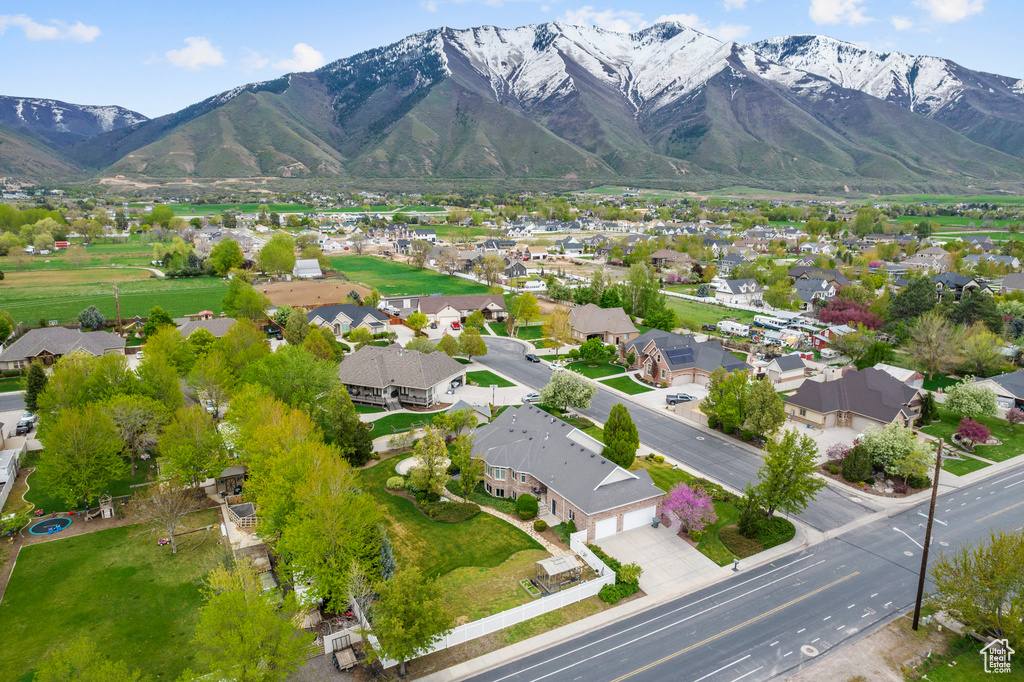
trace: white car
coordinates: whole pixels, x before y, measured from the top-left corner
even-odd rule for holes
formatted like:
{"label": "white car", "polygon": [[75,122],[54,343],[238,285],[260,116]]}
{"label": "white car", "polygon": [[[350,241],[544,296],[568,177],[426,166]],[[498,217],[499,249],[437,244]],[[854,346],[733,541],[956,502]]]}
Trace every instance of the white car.
{"label": "white car", "polygon": [[27,422],[33,425],[37,420],[37,416],[30,412],[26,411],[21,417],[19,421]]}
{"label": "white car", "polygon": [[532,392],[527,394],[522,397],[521,401],[524,403],[536,403],[540,402],[541,398],[540,393]]}

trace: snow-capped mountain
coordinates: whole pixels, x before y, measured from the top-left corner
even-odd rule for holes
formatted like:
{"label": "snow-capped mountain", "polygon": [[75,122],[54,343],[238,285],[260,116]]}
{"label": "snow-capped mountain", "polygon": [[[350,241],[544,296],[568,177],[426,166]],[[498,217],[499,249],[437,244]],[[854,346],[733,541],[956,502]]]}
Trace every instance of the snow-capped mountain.
{"label": "snow-capped mountain", "polygon": [[97,106],[72,104],[56,100],[22,97],[0,96],[0,124],[17,129],[24,133],[58,144],[66,144],[102,133],[148,121],[146,116],[119,106]]}
{"label": "snow-capped mountain", "polygon": [[[879,52],[825,36],[795,35],[768,39],[752,44],[752,48],[772,61],[797,69],[820,75],[844,87],[858,90],[878,98],[898,104],[918,114],[938,120],[976,140],[1015,155],[1022,156],[1021,142],[1024,132],[1024,80],[971,70],[947,59],[929,56],[916,56],[899,52]],[[1007,137],[1008,128],[1016,130]]]}

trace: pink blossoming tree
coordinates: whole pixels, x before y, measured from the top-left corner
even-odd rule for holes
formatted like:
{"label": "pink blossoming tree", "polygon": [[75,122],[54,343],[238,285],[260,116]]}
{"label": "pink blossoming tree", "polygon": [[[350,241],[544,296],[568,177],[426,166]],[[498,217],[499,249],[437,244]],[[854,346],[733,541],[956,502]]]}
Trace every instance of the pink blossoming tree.
{"label": "pink blossoming tree", "polygon": [[670,518],[673,516],[678,519],[684,531],[700,532],[709,524],[717,520],[717,516],[710,496],[703,489],[691,487],[683,483],[679,483],[671,489],[662,503],[661,510],[661,516]]}

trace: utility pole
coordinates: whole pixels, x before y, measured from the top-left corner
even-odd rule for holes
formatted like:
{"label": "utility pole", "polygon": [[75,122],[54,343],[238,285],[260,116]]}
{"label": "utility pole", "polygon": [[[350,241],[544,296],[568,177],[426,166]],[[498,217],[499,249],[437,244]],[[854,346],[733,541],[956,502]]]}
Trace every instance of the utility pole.
{"label": "utility pole", "polygon": [[115,297],[118,321],[118,333],[120,336],[123,332],[121,313],[119,301],[119,290],[118,285],[116,279],[113,282],[113,289]]}
{"label": "utility pole", "polygon": [[932,530],[934,518],[941,465],[943,441],[940,440],[936,458],[930,506],[922,555],[922,559],[914,613],[912,627],[914,631],[918,630],[922,605],[923,593],[925,583]]}

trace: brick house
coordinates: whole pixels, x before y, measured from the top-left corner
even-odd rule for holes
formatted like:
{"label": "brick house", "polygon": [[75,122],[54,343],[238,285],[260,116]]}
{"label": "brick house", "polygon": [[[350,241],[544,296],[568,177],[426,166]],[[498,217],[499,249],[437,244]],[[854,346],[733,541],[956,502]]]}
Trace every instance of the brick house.
{"label": "brick house", "polygon": [[624,344],[620,352],[620,359],[625,361],[632,351],[636,359],[632,366],[639,369],[646,380],[674,385],[693,383],[706,385],[712,372],[720,366],[727,371],[751,371],[751,366],[725,349],[717,339],[698,343],[692,335],[682,335],[653,329]]}
{"label": "brick house", "polygon": [[920,415],[920,392],[879,369],[868,369],[847,371],[839,380],[825,382],[805,381],[795,393],[784,399],[786,413],[795,422],[807,424],[817,428],[850,427],[862,431],[870,426],[883,427],[895,421],[909,427]]}
{"label": "brick house", "polygon": [[665,492],[656,487],[646,470],[628,471],[601,456],[603,445],[588,435],[532,405],[510,407],[489,424],[476,430],[474,456],[486,462],[484,484],[487,492],[497,497],[516,498],[524,493],[537,496],[541,516],[554,516],[558,523],[573,521],[577,530],[586,530],[588,542],[651,523]]}

